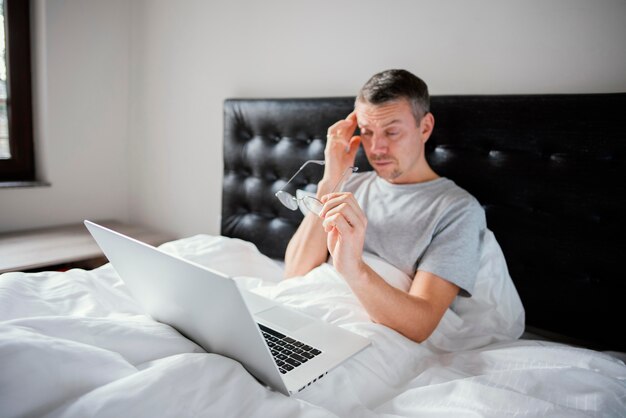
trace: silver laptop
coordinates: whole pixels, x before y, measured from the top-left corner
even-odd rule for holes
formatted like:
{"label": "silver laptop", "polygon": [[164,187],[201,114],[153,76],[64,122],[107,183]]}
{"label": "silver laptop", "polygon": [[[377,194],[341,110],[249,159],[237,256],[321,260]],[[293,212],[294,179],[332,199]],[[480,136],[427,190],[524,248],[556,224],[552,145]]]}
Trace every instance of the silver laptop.
{"label": "silver laptop", "polygon": [[135,298],[154,319],[170,325],[209,352],[221,354],[238,361],[257,379],[272,388],[287,395],[298,392],[325,375],[329,371],[370,344],[369,340],[346,330],[300,313],[261,296],[238,288],[235,281],[222,273],[164,252],[154,247],[89,221],[85,221],[85,225]]}

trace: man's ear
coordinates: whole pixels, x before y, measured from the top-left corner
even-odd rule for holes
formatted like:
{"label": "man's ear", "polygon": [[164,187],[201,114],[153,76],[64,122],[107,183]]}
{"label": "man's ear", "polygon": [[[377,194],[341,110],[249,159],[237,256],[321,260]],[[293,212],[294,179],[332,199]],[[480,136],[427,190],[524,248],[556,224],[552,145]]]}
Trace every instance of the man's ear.
{"label": "man's ear", "polygon": [[422,119],[419,128],[423,137],[425,143],[428,140],[433,131],[435,124],[435,120],[433,114],[429,112]]}

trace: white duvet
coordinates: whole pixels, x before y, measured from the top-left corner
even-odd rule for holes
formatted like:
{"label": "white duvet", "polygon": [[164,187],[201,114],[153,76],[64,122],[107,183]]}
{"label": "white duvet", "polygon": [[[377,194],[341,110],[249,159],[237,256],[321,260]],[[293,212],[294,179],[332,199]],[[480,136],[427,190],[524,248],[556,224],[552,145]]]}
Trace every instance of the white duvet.
{"label": "white duvet", "polygon": [[[331,265],[323,265],[301,278],[282,282],[280,266],[260,254],[250,243],[221,237],[197,236],[163,245],[163,249],[222,271],[234,277],[241,286],[368,337],[373,344],[291,399],[262,386],[235,361],[205,351],[170,327],[152,320],[140,308],[110,265],[91,271],[74,270],[64,273],[49,272],[34,274],[11,273],[0,276],[0,416],[139,417],[235,416],[248,417],[381,417],[545,416],[556,417],[599,416],[613,417],[626,416],[626,366],[618,359],[599,352],[552,343],[514,339],[520,332],[519,310],[513,300],[497,303],[493,300],[503,289],[490,289],[479,310],[464,305],[462,301],[445,315],[436,333],[426,343],[418,344],[383,326],[370,322],[366,313]],[[391,283],[399,287],[407,286],[408,281],[380,260],[370,257],[367,261]],[[488,332],[495,327],[506,330],[500,334]],[[484,323],[469,320],[486,317]]]}

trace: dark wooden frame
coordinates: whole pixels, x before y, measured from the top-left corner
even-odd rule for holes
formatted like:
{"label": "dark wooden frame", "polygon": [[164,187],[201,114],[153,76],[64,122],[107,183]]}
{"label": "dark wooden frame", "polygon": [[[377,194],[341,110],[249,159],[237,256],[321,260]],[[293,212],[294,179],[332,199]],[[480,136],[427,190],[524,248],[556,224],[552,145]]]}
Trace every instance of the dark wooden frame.
{"label": "dark wooden frame", "polygon": [[9,129],[9,141],[12,158],[0,160],[0,182],[35,181],[35,168],[33,136],[32,90],[31,63],[30,0],[4,0],[5,14],[6,51],[7,71],[7,106]]}

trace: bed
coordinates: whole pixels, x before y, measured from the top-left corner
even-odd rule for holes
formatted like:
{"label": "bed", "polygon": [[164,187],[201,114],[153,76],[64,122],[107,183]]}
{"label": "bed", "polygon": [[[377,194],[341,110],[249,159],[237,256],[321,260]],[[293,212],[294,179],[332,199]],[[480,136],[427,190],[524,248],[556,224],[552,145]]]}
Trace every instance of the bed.
{"label": "bed", "polygon": [[[196,235],[163,244],[160,249],[228,273],[240,286],[370,338],[372,345],[298,394],[288,398],[261,385],[236,361],[205,351],[171,327],[152,320],[135,301],[110,264],[89,271],[76,269],[65,272],[7,273],[0,277],[0,416],[7,416],[257,416],[261,417],[538,416],[626,416],[626,336],[621,305],[625,288],[622,271],[625,202],[626,94],[571,95],[436,96],[431,99],[437,127],[426,148],[433,169],[472,193],[485,208],[488,225],[506,258],[509,271],[525,310],[525,328],[521,338],[486,336],[450,348],[430,341],[419,345],[372,321],[330,265],[325,264],[296,280],[282,281],[282,261],[287,243],[302,218],[302,213],[284,208],[273,195],[306,159],[322,159],[327,127],[350,112],[355,98],[255,99],[229,99],[224,102],[224,169],[220,236]],[[294,189],[313,191],[322,171],[311,166],[294,180]],[[360,170],[371,170],[361,149],[356,159]]]}

